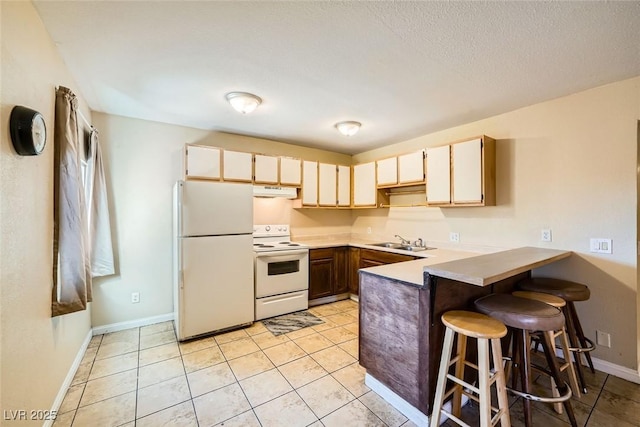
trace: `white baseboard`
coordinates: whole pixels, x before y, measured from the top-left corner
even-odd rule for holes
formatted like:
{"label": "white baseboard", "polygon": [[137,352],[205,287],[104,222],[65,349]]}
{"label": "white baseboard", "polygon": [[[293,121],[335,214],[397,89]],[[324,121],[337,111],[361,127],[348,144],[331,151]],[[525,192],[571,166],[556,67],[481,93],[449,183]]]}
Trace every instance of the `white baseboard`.
{"label": "white baseboard", "polygon": [[[416,425],[421,426],[428,427],[430,422],[430,417],[426,415],[394,392],[374,377],[369,374],[365,374],[365,383],[368,387],[379,395]],[[443,409],[450,412],[452,408],[451,407],[451,400],[444,402]],[[442,414],[439,423],[441,426],[448,418],[446,415]],[[464,395],[462,397],[462,406],[466,405],[470,399]]]}
{"label": "white baseboard", "polygon": [[174,320],[174,313],[173,312],[162,315],[154,316],[145,318],[122,322],[115,323],[96,327],[93,328],[93,336],[98,335],[144,326]]}
{"label": "white baseboard", "polygon": [[592,357],[594,368],[598,370],[640,385],[640,374],[638,371],[618,365],[614,364],[613,363],[595,358]]}
{"label": "white baseboard", "polygon": [[[639,371],[628,368],[606,361],[596,358],[592,357],[592,361],[595,369],[602,372],[618,377],[637,384],[640,384],[640,373]],[[561,348],[556,348],[556,355],[559,357],[564,359],[564,355]]]}
{"label": "white baseboard", "polygon": [[[93,335],[93,331],[90,329],[87,334],[61,386],[53,403],[51,410],[53,414],[58,411],[66,395],[67,391],[73,380],[87,349]],[[55,420],[51,419],[44,422],[43,427],[51,427]]]}

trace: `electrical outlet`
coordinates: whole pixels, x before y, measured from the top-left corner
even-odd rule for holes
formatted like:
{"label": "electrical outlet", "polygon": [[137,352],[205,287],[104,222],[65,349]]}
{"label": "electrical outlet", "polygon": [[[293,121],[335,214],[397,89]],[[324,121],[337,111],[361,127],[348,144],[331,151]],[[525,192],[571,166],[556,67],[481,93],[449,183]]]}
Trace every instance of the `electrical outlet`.
{"label": "electrical outlet", "polygon": [[371,234],[372,233],[372,229],[371,227],[367,227],[367,234]]}
{"label": "electrical outlet", "polygon": [[594,238],[590,238],[590,252],[595,253],[599,253],[612,254],[612,239]]}
{"label": "electrical outlet", "polygon": [[449,239],[451,242],[458,243],[460,242],[460,237],[459,233],[455,232],[450,232],[449,235]]}
{"label": "electrical outlet", "polygon": [[609,333],[604,332],[597,330],[596,331],[596,340],[597,344],[606,347],[611,348],[611,338]]}
{"label": "electrical outlet", "polygon": [[551,242],[552,240],[552,236],[551,229],[542,229],[541,232],[541,241],[544,242]]}
{"label": "electrical outlet", "polygon": [[139,303],[140,301],[140,293],[138,292],[133,292],[131,295],[131,303]]}

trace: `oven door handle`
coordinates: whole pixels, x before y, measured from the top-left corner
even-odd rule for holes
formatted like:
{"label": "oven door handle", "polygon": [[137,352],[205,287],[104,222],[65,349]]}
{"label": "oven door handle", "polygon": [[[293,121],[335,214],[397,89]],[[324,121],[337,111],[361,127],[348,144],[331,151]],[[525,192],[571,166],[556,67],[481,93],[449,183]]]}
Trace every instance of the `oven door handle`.
{"label": "oven door handle", "polygon": [[256,258],[267,258],[271,261],[277,262],[282,261],[287,261],[298,260],[302,259],[308,255],[308,250],[288,250],[284,251],[264,252],[260,252],[256,253]]}

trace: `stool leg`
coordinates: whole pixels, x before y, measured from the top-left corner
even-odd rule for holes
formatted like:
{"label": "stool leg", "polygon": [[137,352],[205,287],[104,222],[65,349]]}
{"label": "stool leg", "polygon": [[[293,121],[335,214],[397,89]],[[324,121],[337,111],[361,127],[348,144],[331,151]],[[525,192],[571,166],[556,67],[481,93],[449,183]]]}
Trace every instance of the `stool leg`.
{"label": "stool leg", "polygon": [[[455,376],[458,378],[463,379],[464,375],[466,355],[467,337],[463,334],[457,334],[458,343],[457,348],[458,361],[455,368]],[[459,418],[461,417],[462,390],[463,390],[462,385],[455,383],[452,404],[452,414]]]}
{"label": "stool leg", "polygon": [[440,419],[444,395],[446,391],[447,379],[451,355],[451,351],[453,346],[454,331],[452,329],[446,328],[439,370],[438,378],[434,400],[433,408],[430,420],[430,427],[438,427]]}
{"label": "stool leg", "polygon": [[511,389],[517,389],[517,381],[520,376],[521,372],[521,347],[521,335],[515,330],[512,337],[512,349],[511,354],[512,364],[511,383],[512,381]]}
{"label": "stool leg", "polygon": [[[590,346],[585,339],[585,337],[574,303],[570,301],[566,303],[573,318],[573,321],[577,336],[580,343],[580,347],[585,348]],[[591,372],[595,374],[595,371],[590,352],[583,352],[584,355],[590,368]]]}
{"label": "stool leg", "polygon": [[[563,312],[565,316],[566,326],[567,331],[569,336],[569,341],[572,347],[576,348],[582,346],[578,341],[575,328],[572,314],[569,308],[570,301],[566,304],[563,308]],[[582,369],[582,365],[579,354],[580,353],[572,352],[573,356],[575,369],[583,394],[587,394],[586,381],[585,383],[584,375]]]}
{"label": "stool leg", "polygon": [[[551,379],[551,389],[553,397],[559,397],[560,393],[558,390],[557,385],[553,377]],[[555,348],[555,331],[545,331],[544,334],[549,336],[549,338],[554,350]],[[563,413],[562,407],[563,407],[562,403],[556,403],[553,405],[555,410],[559,415]]]}
{"label": "stool leg", "polygon": [[500,418],[500,427],[510,427],[510,418],[507,394],[506,391],[506,384],[505,373],[502,367],[502,354],[501,343],[499,339],[492,339],[491,341],[494,369],[497,377],[495,382],[499,409],[503,412]]}
{"label": "stool leg", "polygon": [[480,427],[491,427],[491,420],[492,416],[491,411],[491,402],[490,381],[489,350],[488,339],[477,339],[478,353],[479,401],[479,407]]}
{"label": "stool leg", "polygon": [[[529,395],[531,393],[530,362],[530,341],[529,332],[526,330],[522,330],[521,339],[521,347],[520,351],[522,352],[521,357],[522,358],[521,365],[521,372],[522,390]],[[527,398],[523,399],[525,423],[525,427],[533,427],[532,418],[532,410],[531,401]]]}
{"label": "stool leg", "polygon": [[560,335],[559,335],[565,361],[567,365],[569,380],[572,391],[577,398],[581,398],[580,388],[578,383],[574,366],[571,360],[571,353],[569,349],[569,345],[566,330],[566,328],[564,328],[560,331]]}
{"label": "stool leg", "polygon": [[[547,362],[553,378],[558,387],[558,390],[562,396],[568,391],[568,388],[562,379],[560,373],[557,360],[555,356],[554,348],[549,337],[547,334],[543,334],[543,345]],[[570,399],[566,399],[563,404],[570,422],[573,427],[577,427],[577,422],[571,404]]]}

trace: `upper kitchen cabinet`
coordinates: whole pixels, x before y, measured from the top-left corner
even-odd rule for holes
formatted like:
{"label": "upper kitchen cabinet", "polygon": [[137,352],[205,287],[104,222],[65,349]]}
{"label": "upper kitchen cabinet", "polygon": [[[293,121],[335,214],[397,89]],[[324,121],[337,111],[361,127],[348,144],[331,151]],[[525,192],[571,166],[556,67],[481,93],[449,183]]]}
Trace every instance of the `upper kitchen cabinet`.
{"label": "upper kitchen cabinet", "polygon": [[281,185],[290,186],[294,186],[298,187],[301,186],[302,180],[301,181],[302,171],[302,163],[301,159],[296,158],[284,157],[280,157],[280,172],[279,181]]}
{"label": "upper kitchen cabinet", "polygon": [[376,207],[377,202],[376,198],[377,194],[376,181],[376,167],[375,162],[353,165],[353,207]]}
{"label": "upper kitchen cabinet", "polygon": [[425,170],[424,151],[421,150],[416,152],[398,156],[398,183],[401,185],[410,185],[423,184],[425,179]]}
{"label": "upper kitchen cabinet", "polygon": [[279,175],[278,160],[279,157],[259,154],[254,154],[254,182],[261,184],[278,184]]}
{"label": "upper kitchen cabinet", "polygon": [[312,161],[304,161],[302,169],[303,180],[302,181],[302,206],[313,207],[318,206],[318,162]]}
{"label": "upper kitchen cabinet", "polygon": [[387,187],[394,186],[398,184],[398,157],[392,157],[376,161],[376,169],[377,187]]}
{"label": "upper kitchen cabinet", "polygon": [[450,145],[426,149],[426,188],[427,204],[432,206],[445,205],[450,205],[451,201],[450,156]]}
{"label": "upper kitchen cabinet", "polygon": [[378,204],[383,204],[388,203],[388,196],[385,195],[384,190],[378,190],[376,182],[376,162],[370,162],[352,166],[353,192],[352,191],[353,202],[352,207],[373,208],[378,207]]}
{"label": "upper kitchen cabinet", "polygon": [[[496,201],[495,160],[495,140],[486,136],[481,136],[473,139],[434,149],[427,149],[427,201],[428,205],[445,206],[495,206]],[[447,195],[446,187],[450,187]],[[449,150],[449,157],[445,152]]]}
{"label": "upper kitchen cabinet", "polygon": [[253,182],[253,153],[223,150],[223,179],[226,181]]}
{"label": "upper kitchen cabinet", "polygon": [[333,164],[319,163],[318,168],[318,204],[321,206],[337,206],[337,174],[336,165]]}
{"label": "upper kitchen cabinet", "polygon": [[349,166],[339,165],[337,167],[337,177],[338,181],[337,190],[337,203],[338,207],[350,207],[351,203],[351,169]]}
{"label": "upper kitchen cabinet", "polygon": [[219,148],[189,144],[185,144],[185,179],[196,179],[219,180],[221,177],[221,151]]}
{"label": "upper kitchen cabinet", "polygon": [[472,140],[452,145],[452,205],[495,206],[496,201],[495,192],[495,140],[485,136]]}
{"label": "upper kitchen cabinet", "polygon": [[[302,207],[350,207],[351,197],[351,179],[350,175],[351,171],[349,166],[304,161],[303,170],[304,177],[302,189],[303,193]],[[305,190],[308,186],[307,195],[305,198]],[[314,171],[317,171],[317,177],[314,177]],[[314,195],[314,188],[318,190]]]}

